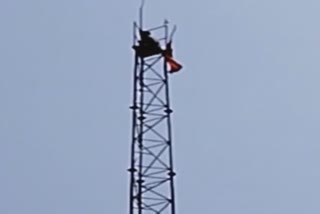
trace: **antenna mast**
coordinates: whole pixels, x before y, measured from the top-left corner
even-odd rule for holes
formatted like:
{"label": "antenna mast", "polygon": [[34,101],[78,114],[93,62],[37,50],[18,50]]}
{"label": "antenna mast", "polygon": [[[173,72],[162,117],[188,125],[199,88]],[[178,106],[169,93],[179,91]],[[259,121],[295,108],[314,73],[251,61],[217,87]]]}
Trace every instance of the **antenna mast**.
{"label": "antenna mast", "polygon": [[139,11],[139,24],[141,29],[143,29],[143,11],[145,3],[145,0],[141,0],[141,5]]}
{"label": "antenna mast", "polygon": [[[132,112],[132,129],[131,152],[129,174],[130,172],[129,214],[176,214],[175,203],[174,178],[176,174],[173,168],[172,133],[172,125],[171,118],[172,110],[170,104],[169,90],[168,59],[173,54],[166,55],[168,49],[167,46],[169,42],[171,43],[172,32],[169,38],[169,29],[167,20],[163,24],[157,27],[145,30],[143,27],[143,14],[144,0],[142,0],[139,12],[139,24],[134,23],[134,31],[133,35],[134,41],[133,48],[135,51],[133,74],[133,99],[131,108]],[[155,34],[159,38],[153,39],[151,35]]]}

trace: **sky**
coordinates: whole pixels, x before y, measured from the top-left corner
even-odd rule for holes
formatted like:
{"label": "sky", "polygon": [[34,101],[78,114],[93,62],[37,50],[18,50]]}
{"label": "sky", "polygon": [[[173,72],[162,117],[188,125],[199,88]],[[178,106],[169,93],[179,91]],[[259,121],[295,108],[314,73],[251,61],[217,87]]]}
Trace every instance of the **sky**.
{"label": "sky", "polygon": [[[147,0],[146,11],[146,26],[157,26],[167,19],[178,26],[174,42],[176,58],[184,65],[184,70],[170,78],[171,101],[173,109],[174,146],[178,213],[188,214],[201,213],[238,214],[318,214],[320,210],[320,171],[318,165],[320,158],[320,115],[319,86],[320,54],[319,1],[277,0],[262,1],[250,0],[233,0],[161,1]],[[95,0],[0,0],[0,156],[0,213],[7,214],[83,214],[128,213],[129,176],[128,176],[131,118],[129,107],[131,103],[133,53],[131,49],[132,35],[132,23],[137,17],[138,0],[127,1]]]}

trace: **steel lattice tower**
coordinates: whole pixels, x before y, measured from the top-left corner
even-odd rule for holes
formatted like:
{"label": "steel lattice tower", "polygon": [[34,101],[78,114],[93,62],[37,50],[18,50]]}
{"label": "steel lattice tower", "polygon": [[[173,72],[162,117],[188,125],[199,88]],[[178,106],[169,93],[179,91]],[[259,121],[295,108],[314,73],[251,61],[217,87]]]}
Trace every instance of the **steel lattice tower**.
{"label": "steel lattice tower", "polygon": [[[173,169],[172,135],[171,114],[169,91],[169,76],[167,64],[163,54],[150,54],[147,56],[142,56],[135,50],[133,82],[133,103],[131,107],[132,111],[132,125],[131,160],[131,165],[128,171],[130,172],[130,187],[129,214],[175,214],[175,203],[174,180],[175,173]],[[163,48],[169,41],[169,28],[168,23],[166,20],[163,25],[152,29],[146,30],[156,36],[160,44]],[[139,37],[141,37],[142,26],[134,22],[134,46],[139,45]]]}

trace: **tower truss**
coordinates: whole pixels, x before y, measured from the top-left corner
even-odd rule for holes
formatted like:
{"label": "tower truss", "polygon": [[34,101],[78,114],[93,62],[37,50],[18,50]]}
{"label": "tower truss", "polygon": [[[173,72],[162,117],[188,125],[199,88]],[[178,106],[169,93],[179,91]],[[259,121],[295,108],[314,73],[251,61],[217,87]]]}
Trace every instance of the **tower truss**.
{"label": "tower truss", "polygon": [[[130,197],[129,214],[175,214],[175,202],[174,181],[175,173],[173,167],[172,136],[171,113],[169,93],[169,77],[167,65],[165,58],[162,53],[141,56],[136,49],[134,59],[133,92],[133,103],[131,107],[132,111],[132,131],[131,154],[131,164],[129,169],[130,177]],[[163,25],[152,29],[148,29],[148,32],[155,36],[161,47],[165,47],[169,40],[168,34],[169,30],[168,24],[166,21]],[[134,27],[134,46],[138,46],[141,35],[141,29],[135,22]]]}

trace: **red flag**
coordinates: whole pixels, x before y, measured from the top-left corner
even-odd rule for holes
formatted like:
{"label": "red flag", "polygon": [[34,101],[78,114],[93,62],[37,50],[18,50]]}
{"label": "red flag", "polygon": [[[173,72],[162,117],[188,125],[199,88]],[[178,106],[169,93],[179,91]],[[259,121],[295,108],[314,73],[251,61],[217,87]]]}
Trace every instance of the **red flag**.
{"label": "red flag", "polygon": [[170,68],[169,72],[172,73],[179,71],[182,67],[182,65],[178,63],[178,62],[174,60],[172,55],[173,51],[171,46],[172,42],[170,41],[166,46],[165,55],[165,59],[168,64],[170,67]]}
{"label": "red flag", "polygon": [[172,73],[179,71],[182,67],[182,65],[175,61],[172,57],[168,56],[165,57],[165,58],[167,62],[170,67],[170,68],[169,72]]}

